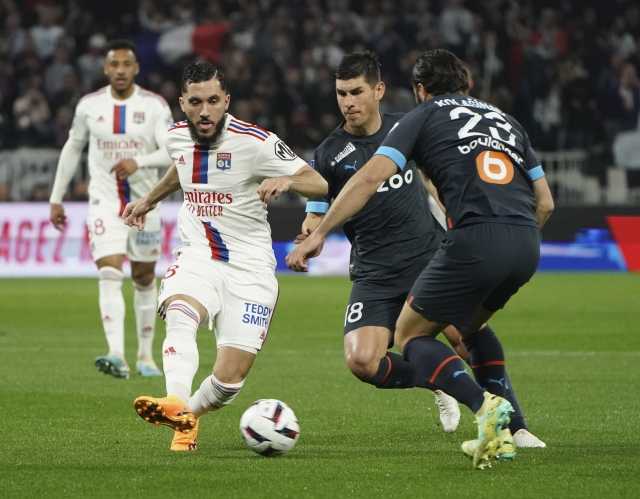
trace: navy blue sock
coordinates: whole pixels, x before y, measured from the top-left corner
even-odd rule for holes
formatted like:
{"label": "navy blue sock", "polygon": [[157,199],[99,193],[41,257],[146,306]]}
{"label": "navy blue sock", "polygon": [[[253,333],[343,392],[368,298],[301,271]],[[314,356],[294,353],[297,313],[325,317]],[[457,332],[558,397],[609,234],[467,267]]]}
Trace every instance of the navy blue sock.
{"label": "navy blue sock", "polygon": [[464,344],[469,352],[469,364],[470,364],[478,384],[491,393],[504,398],[506,393],[505,386],[506,376],[504,351],[498,338],[489,325],[487,325],[479,331],[470,335],[463,339]]}
{"label": "navy blue sock", "polygon": [[[508,373],[505,371],[505,398],[511,403],[514,410],[510,415],[510,420],[508,427],[512,434],[514,434],[521,429],[525,429],[529,431],[527,424],[516,396],[515,391],[512,386]],[[469,360],[467,362],[470,366]]]}
{"label": "navy blue sock", "polygon": [[505,372],[505,380],[506,390],[505,397],[511,404],[514,410],[510,415],[510,422],[508,426],[512,434],[514,434],[521,429],[529,430],[520,406],[510,380],[508,373]]}
{"label": "navy blue sock", "polygon": [[380,361],[379,367],[377,373],[367,382],[379,388],[384,389],[406,388],[421,387],[426,388],[427,384],[426,379],[420,374],[417,371],[413,365],[403,359],[401,355],[392,352],[388,352]]}
{"label": "navy blue sock", "polygon": [[466,370],[462,359],[447,345],[431,337],[423,336],[411,339],[405,346],[403,353],[405,359],[415,366],[417,371],[424,376],[429,384],[430,389],[440,389],[460,402],[466,405],[475,413],[479,410],[484,401],[484,390],[473,379]]}

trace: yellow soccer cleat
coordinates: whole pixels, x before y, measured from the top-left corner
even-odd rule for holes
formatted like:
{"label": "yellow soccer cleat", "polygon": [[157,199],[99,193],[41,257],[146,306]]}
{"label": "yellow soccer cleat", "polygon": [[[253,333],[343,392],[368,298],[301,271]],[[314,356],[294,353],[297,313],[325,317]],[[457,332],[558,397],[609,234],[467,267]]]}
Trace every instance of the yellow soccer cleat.
{"label": "yellow soccer cleat", "polygon": [[183,400],[176,396],[168,396],[164,398],[157,398],[146,396],[140,396],[134,402],[134,407],[141,418],[148,422],[157,425],[164,425],[169,426],[175,430],[183,433],[187,433],[193,430],[197,422],[193,414]]}
{"label": "yellow soccer cleat", "polygon": [[198,446],[197,442],[197,438],[199,426],[199,420],[196,420],[196,424],[194,428],[188,433],[183,433],[179,431],[175,431],[172,441],[170,449],[172,451],[176,451],[180,452],[187,451],[196,451]]}
{"label": "yellow soccer cleat", "polygon": [[[516,453],[516,448],[510,430],[508,428],[500,430],[500,442],[497,451],[497,459],[501,461],[506,460],[514,460]],[[465,441],[461,446],[462,450],[466,457],[472,460],[475,454],[479,441],[480,440],[471,440],[469,441]],[[487,467],[491,467],[490,463]]]}
{"label": "yellow soccer cleat", "polygon": [[481,408],[476,414],[476,421],[478,425],[478,437],[473,456],[473,467],[476,469],[483,469],[490,466],[491,460],[498,456],[498,450],[501,443],[500,434],[501,428],[510,421],[509,414],[513,409],[511,405],[507,400],[492,394],[485,392],[484,395],[485,400]]}

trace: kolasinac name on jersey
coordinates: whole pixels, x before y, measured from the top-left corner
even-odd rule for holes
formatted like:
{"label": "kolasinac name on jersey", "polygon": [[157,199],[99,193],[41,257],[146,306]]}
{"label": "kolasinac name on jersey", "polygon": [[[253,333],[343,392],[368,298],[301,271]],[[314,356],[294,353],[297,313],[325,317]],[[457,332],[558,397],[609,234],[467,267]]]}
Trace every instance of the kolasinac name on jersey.
{"label": "kolasinac name on jersey", "polygon": [[294,174],[307,163],[296,156],[276,135],[251,124],[240,121],[227,114],[222,134],[216,143],[210,146],[204,146],[193,142],[186,121],[174,124],[167,133],[165,144],[169,154],[175,162],[184,194],[184,201],[179,216],[179,229],[183,243],[174,252],[194,251],[242,269],[266,273],[273,273],[276,263],[272,248],[270,228],[267,221],[267,207],[260,199],[256,189],[264,179]]}
{"label": "kolasinac name on jersey", "polygon": [[[127,179],[119,179],[110,169],[121,159],[135,158],[152,153],[163,147],[167,128],[173,121],[168,104],[162,97],[135,85],[133,95],[125,100],[117,100],[112,97],[110,86],[104,87],[83,97],[77,105],[73,124],[69,134],[69,139],[83,143],[89,142],[88,162],[90,179],[89,194],[92,205],[108,206],[119,206],[121,211],[130,200],[142,198],[158,181],[158,168],[140,168]],[[166,156],[166,166],[170,165],[170,158]]]}

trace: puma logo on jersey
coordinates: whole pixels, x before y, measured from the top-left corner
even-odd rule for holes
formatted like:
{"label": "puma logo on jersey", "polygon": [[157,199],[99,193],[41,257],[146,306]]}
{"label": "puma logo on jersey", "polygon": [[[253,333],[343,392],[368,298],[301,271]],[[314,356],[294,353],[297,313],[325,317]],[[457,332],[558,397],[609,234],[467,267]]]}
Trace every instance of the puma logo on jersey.
{"label": "puma logo on jersey", "polygon": [[184,156],[180,156],[180,157],[177,164],[180,165],[186,165],[184,158]]}
{"label": "puma logo on jersey", "polygon": [[352,169],[357,172],[357,167],[356,169],[357,161],[356,162],[355,160],[354,165],[344,165],[344,169],[347,170]]}

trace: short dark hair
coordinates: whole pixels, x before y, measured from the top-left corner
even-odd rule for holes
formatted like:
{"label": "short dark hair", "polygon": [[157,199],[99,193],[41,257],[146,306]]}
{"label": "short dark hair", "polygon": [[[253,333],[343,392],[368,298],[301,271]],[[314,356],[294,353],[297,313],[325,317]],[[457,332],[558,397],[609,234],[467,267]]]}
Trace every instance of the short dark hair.
{"label": "short dark hair", "polygon": [[442,49],[437,49],[425,52],[419,56],[414,66],[412,73],[412,82],[415,88],[420,82],[424,86],[427,92],[435,96],[459,92],[466,92],[469,88],[469,83],[467,71],[463,63],[452,52]]}
{"label": "short dark hair", "polygon": [[343,80],[348,80],[364,76],[365,81],[372,87],[381,81],[380,69],[381,65],[376,54],[370,51],[356,52],[344,56],[341,60],[335,72],[336,79]]}
{"label": "short dark hair", "polygon": [[119,50],[123,49],[132,51],[137,60],[137,49],[135,44],[129,40],[125,39],[116,39],[107,43],[104,49],[106,54],[113,50]]}
{"label": "short dark hair", "polygon": [[225,75],[213,64],[206,62],[195,62],[188,65],[183,71],[181,79],[181,92],[185,94],[188,84],[208,81],[214,78],[218,80],[221,88],[226,93],[226,82]]}

